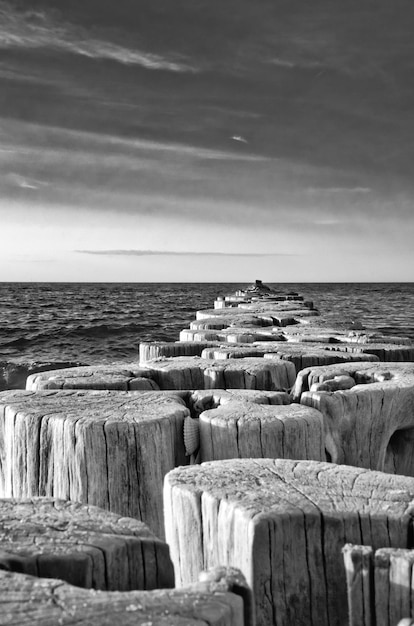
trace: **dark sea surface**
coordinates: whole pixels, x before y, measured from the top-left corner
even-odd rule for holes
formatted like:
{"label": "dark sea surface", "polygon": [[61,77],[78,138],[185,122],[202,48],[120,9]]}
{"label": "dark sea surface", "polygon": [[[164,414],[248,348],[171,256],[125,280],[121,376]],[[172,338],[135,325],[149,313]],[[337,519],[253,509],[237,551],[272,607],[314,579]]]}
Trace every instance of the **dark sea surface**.
{"label": "dark sea surface", "polygon": [[[137,360],[139,342],[152,340],[177,341],[180,330],[188,327],[198,309],[212,308],[216,296],[229,294],[248,284],[222,283],[132,283],[0,283],[0,361],[81,361],[87,363],[102,363],[118,360]],[[269,284],[282,294],[297,290],[307,300],[313,300],[315,305],[334,326],[344,327],[354,321],[361,322],[367,330],[379,330],[386,334],[408,336],[414,341],[414,283],[330,284],[285,284]]]}

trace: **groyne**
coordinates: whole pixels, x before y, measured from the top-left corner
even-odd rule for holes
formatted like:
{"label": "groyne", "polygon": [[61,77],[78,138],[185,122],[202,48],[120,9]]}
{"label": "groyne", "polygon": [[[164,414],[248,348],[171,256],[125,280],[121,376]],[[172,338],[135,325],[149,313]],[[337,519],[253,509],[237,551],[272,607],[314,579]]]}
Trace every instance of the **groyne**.
{"label": "groyne", "polygon": [[[47,624],[75,616],[79,623],[98,624],[105,613],[132,625],[134,616],[157,626],[172,624],[251,626],[375,624],[375,586],[354,582],[377,574],[376,558],[399,564],[378,569],[392,610],[382,624],[392,626],[413,615],[407,599],[414,590],[408,571],[414,561],[412,530],[414,510],[414,348],[409,339],[366,331],[361,324],[332,328],[315,304],[299,294],[276,291],[259,282],[235,294],[219,295],[210,310],[197,311],[189,328],[182,330],[176,342],[145,342],[137,346],[137,362],[100,365],[61,364],[58,370],[40,366],[27,373],[26,389],[9,389],[0,393],[0,564],[0,589],[7,613],[0,615],[0,624]],[[61,600],[53,607],[49,599],[57,594]]]}

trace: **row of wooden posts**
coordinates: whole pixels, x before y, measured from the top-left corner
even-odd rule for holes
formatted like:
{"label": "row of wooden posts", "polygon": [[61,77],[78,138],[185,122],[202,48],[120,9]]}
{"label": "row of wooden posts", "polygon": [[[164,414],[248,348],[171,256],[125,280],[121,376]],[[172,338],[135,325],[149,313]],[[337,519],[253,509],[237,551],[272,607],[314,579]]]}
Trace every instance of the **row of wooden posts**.
{"label": "row of wooden posts", "polygon": [[214,626],[392,626],[412,624],[414,588],[414,345],[406,338],[383,336],[354,324],[332,328],[322,314],[299,294],[274,292],[257,281],[251,288],[216,300],[213,309],[199,312],[177,342],[140,343],[138,362],[68,368],[34,373],[27,380],[26,389],[0,392],[0,624],[130,624]]}

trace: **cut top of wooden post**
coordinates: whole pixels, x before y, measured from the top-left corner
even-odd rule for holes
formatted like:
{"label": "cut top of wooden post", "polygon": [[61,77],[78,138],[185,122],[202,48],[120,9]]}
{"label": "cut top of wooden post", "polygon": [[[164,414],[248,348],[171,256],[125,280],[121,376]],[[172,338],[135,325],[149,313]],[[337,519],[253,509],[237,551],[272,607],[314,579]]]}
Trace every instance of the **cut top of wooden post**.
{"label": "cut top of wooden post", "polygon": [[146,362],[134,370],[120,369],[119,365],[90,366],[42,373],[28,377],[27,390],[56,389],[112,389],[135,390],[143,389],[182,390],[220,388],[279,390],[290,389],[295,382],[296,372],[294,365],[288,361],[267,362],[262,359],[247,358],[228,361],[204,359],[196,357],[161,358]]}
{"label": "cut top of wooden post", "polygon": [[58,577],[70,583],[87,588],[114,590],[169,588],[174,587],[174,576],[168,546],[152,534],[146,525],[135,519],[123,517],[96,507],[50,498],[35,498],[30,500],[0,499],[0,568],[45,577]]}
{"label": "cut top of wooden post", "polygon": [[[404,388],[414,386],[414,363],[380,362],[375,363],[366,361],[359,362],[351,362],[334,365],[311,366],[302,370],[298,374],[294,388],[292,392],[295,400],[300,400],[301,394],[312,389],[312,385],[332,380],[338,376],[346,375],[352,377],[357,387],[353,387],[354,393],[364,387],[362,386],[371,385],[377,383],[385,387]],[[336,391],[333,387],[330,391]],[[340,390],[339,386],[336,390]]]}
{"label": "cut top of wooden post", "polygon": [[13,391],[0,393],[0,493],[6,497],[25,497],[46,495],[93,504],[120,514],[141,519],[159,536],[163,536],[162,483],[165,473],[186,462],[183,435],[184,420],[190,413],[182,398],[173,393],[155,392],[73,391]]}
{"label": "cut top of wooden post", "polygon": [[240,568],[254,590],[259,624],[291,624],[307,626],[338,626],[346,621],[346,583],[340,550],[347,541],[380,547],[406,547],[414,509],[414,479],[321,462],[260,459],[233,459],[173,470],[166,476],[164,491],[166,534],[175,568],[177,582],[181,584],[196,577],[201,569],[221,564]]}
{"label": "cut top of wooden post", "polygon": [[157,386],[154,382],[148,379],[148,372],[135,363],[114,363],[109,364],[56,369],[30,375],[26,380],[26,390],[59,389],[81,389],[126,391],[133,390],[156,390]]}
{"label": "cut top of wooden post", "polygon": [[299,372],[293,392],[294,399],[321,411],[324,415],[326,438],[326,447],[333,462],[359,466],[372,469],[413,476],[414,472],[414,460],[412,452],[414,433],[414,363],[368,363],[363,362],[308,368]]}
{"label": "cut top of wooden post", "polygon": [[161,389],[246,389],[277,390],[284,391],[291,388],[296,378],[296,371],[294,365],[288,361],[268,362],[258,358],[246,358],[227,360],[214,360],[210,359],[178,357],[176,358],[158,359],[144,363],[149,374],[154,379]]}

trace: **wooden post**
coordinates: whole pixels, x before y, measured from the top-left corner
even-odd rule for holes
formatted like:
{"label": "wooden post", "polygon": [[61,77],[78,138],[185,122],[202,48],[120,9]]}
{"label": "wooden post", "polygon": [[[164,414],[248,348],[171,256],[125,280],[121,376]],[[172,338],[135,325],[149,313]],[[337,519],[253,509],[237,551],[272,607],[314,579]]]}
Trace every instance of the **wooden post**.
{"label": "wooden post", "polygon": [[236,459],[227,461],[216,461],[174,470],[166,476],[164,490],[166,532],[178,585],[196,579],[200,570],[220,564],[240,568],[255,594],[258,625],[338,626],[346,623],[347,609],[346,577],[341,554],[342,547],[346,542],[381,547],[406,547],[411,523],[411,506],[414,496],[413,479],[358,468],[311,461],[301,461],[261,459]]}
{"label": "wooden post", "polygon": [[61,624],[77,624],[85,626],[121,625],[129,626],[255,626],[254,618],[249,611],[248,600],[235,579],[234,575],[220,581],[202,581],[182,589],[167,590],[112,592],[82,589],[55,579],[39,578],[0,570],[0,595],[1,601],[0,626],[23,624],[34,626],[47,626]]}
{"label": "wooden post", "polygon": [[202,461],[209,461],[236,458],[283,458],[325,461],[323,416],[319,411],[296,404],[286,405],[268,405],[233,401],[214,409],[203,412],[200,417],[200,449]]}
{"label": "wooden post", "polygon": [[174,575],[167,545],[153,535],[145,524],[131,518],[121,517],[97,507],[50,498],[29,499],[0,499],[0,568],[48,578],[59,578],[77,586],[107,590],[153,589],[162,587],[169,588],[174,587]]}
{"label": "wooden post", "polygon": [[163,537],[162,486],[164,475],[178,465],[186,463],[183,435],[183,423],[190,411],[178,395],[153,392],[130,393],[111,391],[44,391],[35,393],[26,391],[11,391],[0,394],[0,495],[4,497],[28,497],[36,495],[47,495],[96,505],[108,510],[144,521],[157,536]]}
{"label": "wooden post", "polygon": [[343,549],[344,562],[346,573],[348,600],[349,626],[375,626],[374,574],[373,551],[371,546],[356,546],[348,543]]}
{"label": "wooden post", "polygon": [[[326,447],[334,463],[341,463],[394,473],[414,476],[414,458],[412,454],[412,448],[414,436],[414,363],[344,363],[339,366],[334,365],[323,367],[309,368],[299,373],[293,393],[295,400],[299,397],[302,404],[318,409],[324,415],[326,434]],[[345,378],[352,379],[355,385],[350,389],[340,389]],[[301,389],[310,387],[310,392],[301,393]]]}

